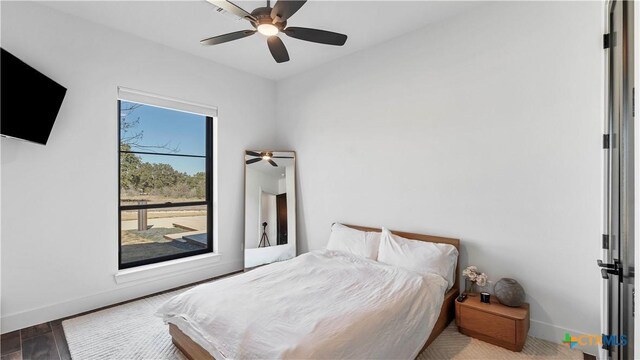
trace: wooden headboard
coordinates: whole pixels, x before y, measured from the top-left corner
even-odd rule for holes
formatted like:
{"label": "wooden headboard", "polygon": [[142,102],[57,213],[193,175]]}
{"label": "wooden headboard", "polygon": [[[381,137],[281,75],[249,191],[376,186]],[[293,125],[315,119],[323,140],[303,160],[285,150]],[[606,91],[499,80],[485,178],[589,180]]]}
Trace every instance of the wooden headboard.
{"label": "wooden headboard", "polygon": [[[449,244],[454,246],[458,251],[460,255],[460,240],[458,239],[434,236],[430,235],[412,233],[390,230],[394,234],[401,237],[409,239],[428,242]],[[343,224],[345,226],[355,229],[363,231],[374,232],[381,232],[381,229],[355,225]],[[455,282],[452,289],[459,289],[460,274],[459,273],[459,265],[460,259],[458,259],[456,267],[455,276]]]}

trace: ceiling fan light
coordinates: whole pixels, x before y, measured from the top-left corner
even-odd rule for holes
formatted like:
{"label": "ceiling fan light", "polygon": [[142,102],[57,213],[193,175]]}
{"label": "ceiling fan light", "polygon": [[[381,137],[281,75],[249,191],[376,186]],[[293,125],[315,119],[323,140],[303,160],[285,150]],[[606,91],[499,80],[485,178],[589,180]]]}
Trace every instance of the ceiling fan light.
{"label": "ceiling fan light", "polygon": [[272,157],[268,155],[264,155],[263,157],[262,155],[262,159],[266,161],[270,160],[271,158]]}
{"label": "ceiling fan light", "polygon": [[257,31],[266,36],[270,36],[277,35],[279,31],[279,30],[275,25],[267,23],[263,24],[261,24],[257,26]]}

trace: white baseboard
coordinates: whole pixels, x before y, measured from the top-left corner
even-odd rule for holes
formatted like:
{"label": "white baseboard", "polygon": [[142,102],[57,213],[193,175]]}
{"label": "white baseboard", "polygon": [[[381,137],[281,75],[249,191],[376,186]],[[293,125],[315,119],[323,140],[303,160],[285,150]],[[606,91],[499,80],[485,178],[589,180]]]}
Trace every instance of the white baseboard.
{"label": "white baseboard", "polygon": [[[531,336],[567,346],[568,345],[562,344],[566,332],[573,336],[585,335],[585,333],[572,329],[566,328],[540,321],[535,320],[531,320],[529,334]],[[575,348],[589,354],[596,355],[598,354],[598,345],[586,345],[582,346],[578,344]]]}
{"label": "white baseboard", "polygon": [[37,308],[9,314],[3,314],[0,320],[1,328],[1,334],[46,322],[71,316],[103,307],[181,286],[238,271],[243,269],[243,260],[227,262],[219,262],[206,267],[200,267],[191,272],[178,274],[174,277],[164,276],[160,278],[148,279],[119,285],[114,289]]}

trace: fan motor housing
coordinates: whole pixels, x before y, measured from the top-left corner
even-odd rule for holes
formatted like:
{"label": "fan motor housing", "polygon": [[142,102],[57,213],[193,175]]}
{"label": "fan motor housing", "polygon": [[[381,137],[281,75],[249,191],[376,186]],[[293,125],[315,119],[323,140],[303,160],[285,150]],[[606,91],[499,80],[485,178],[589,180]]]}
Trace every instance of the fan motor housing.
{"label": "fan motor housing", "polygon": [[251,22],[252,26],[255,28],[262,24],[269,24],[273,25],[278,28],[279,31],[282,31],[286,26],[287,21],[273,23],[273,18],[272,20],[271,15],[272,7],[261,7],[254,9],[251,13],[257,20],[257,22]]}

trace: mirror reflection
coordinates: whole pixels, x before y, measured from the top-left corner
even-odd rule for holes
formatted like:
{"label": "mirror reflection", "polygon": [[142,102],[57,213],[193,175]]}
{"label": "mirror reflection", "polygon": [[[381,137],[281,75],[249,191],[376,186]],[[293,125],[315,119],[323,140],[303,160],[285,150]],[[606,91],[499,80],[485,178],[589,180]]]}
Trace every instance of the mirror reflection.
{"label": "mirror reflection", "polygon": [[295,257],[296,251],[296,227],[295,160],[295,151],[270,151],[266,150],[254,151],[245,151],[245,268],[248,269],[273,262],[286,260]]}

